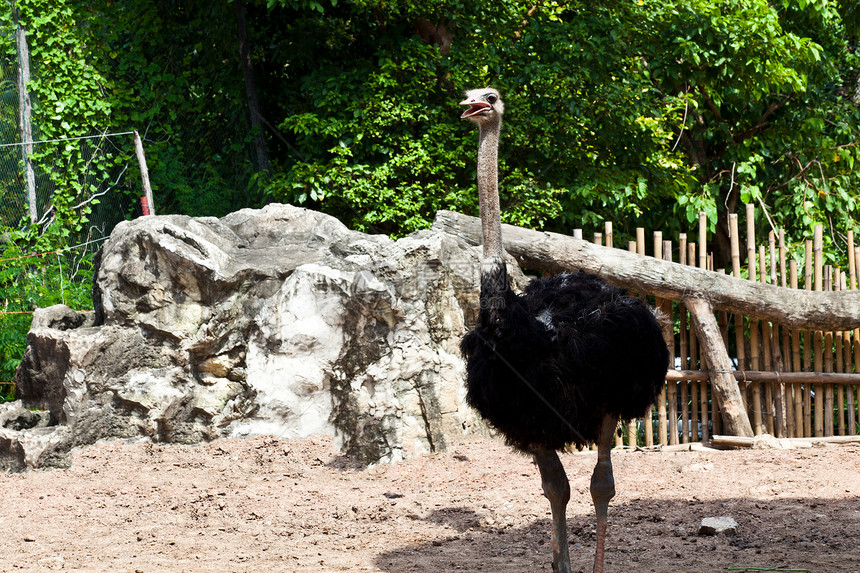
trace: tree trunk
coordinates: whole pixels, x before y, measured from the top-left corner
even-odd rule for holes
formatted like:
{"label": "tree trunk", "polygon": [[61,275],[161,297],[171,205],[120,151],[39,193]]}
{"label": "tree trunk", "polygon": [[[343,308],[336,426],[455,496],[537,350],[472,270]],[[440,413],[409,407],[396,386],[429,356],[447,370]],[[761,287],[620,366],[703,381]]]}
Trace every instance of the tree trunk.
{"label": "tree trunk", "polygon": [[[707,300],[713,308],[770,321],[798,330],[851,330],[860,327],[860,296],[857,291],[812,291],[796,290],[735,278],[731,276],[597,245],[586,241],[554,233],[539,232],[503,224],[504,246],[524,267],[547,272],[556,272],[581,270],[599,275],[613,283],[646,292],[657,297],[679,301],[694,296]],[[459,236],[471,244],[480,244],[480,220],[476,218],[448,211],[438,211],[433,229]]]}
{"label": "tree trunk", "polygon": [[244,4],[242,0],[236,0],[234,4],[237,22],[237,27],[239,43],[240,58],[245,84],[250,120],[254,138],[255,166],[257,171],[267,171],[269,167],[269,157],[262,122],[256,85],[254,79],[253,70],[248,41]]}

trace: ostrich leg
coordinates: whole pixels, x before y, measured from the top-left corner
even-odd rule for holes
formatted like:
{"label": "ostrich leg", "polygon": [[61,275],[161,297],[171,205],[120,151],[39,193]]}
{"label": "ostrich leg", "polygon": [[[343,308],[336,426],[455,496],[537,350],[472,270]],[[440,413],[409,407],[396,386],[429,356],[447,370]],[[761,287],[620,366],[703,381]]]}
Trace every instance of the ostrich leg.
{"label": "ostrich leg", "polygon": [[607,523],[607,515],[609,502],[615,494],[614,481],[610,454],[613,443],[613,439],[617,424],[617,418],[608,415],[603,418],[597,445],[598,449],[598,460],[592,475],[590,489],[595,509],[597,520],[597,530],[596,551],[593,573],[603,573],[604,554]]}
{"label": "ostrich leg", "polygon": [[570,562],[566,524],[566,506],[570,498],[570,486],[564,468],[555,450],[537,447],[532,451],[535,462],[538,466],[541,475],[544,494],[550,502],[553,522],[552,535],[553,562],[552,566],[554,573],[570,573]]}

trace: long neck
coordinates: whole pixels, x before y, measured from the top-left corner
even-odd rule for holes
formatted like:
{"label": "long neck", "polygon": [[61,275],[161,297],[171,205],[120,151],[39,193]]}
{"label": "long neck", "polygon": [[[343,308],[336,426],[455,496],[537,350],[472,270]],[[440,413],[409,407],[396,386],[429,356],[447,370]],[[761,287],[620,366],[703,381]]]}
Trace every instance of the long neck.
{"label": "long neck", "polygon": [[479,131],[479,144],[477,168],[477,179],[482,227],[484,265],[501,262],[503,258],[501,227],[498,186],[498,150],[500,127],[500,121],[486,125],[481,125]]}

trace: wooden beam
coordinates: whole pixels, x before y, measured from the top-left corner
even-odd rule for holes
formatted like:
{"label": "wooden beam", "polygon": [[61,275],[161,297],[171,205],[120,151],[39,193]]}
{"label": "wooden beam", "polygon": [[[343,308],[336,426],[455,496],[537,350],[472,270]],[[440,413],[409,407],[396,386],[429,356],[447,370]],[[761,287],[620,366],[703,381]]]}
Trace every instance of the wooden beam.
{"label": "wooden beam", "polygon": [[[610,282],[643,290],[654,296],[676,300],[691,296],[706,298],[713,308],[783,324],[791,328],[810,330],[846,330],[860,327],[860,291],[822,292],[793,290],[778,286],[740,279],[724,274],[633,254],[623,250],[604,247],[556,233],[540,232],[503,224],[504,247],[523,267],[549,272],[556,272],[581,270],[602,276]],[[432,229],[460,237],[470,244],[477,245],[481,242],[480,222],[478,218],[449,211],[438,211]]]}

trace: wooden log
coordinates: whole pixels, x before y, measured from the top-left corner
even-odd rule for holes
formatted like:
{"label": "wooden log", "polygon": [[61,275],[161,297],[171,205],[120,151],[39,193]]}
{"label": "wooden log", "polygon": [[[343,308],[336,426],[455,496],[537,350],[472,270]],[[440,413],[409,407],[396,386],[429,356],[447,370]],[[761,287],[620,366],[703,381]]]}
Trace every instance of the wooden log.
{"label": "wooden log", "polygon": [[[852,329],[860,327],[860,297],[850,292],[836,293],[794,291],[777,286],[736,279],[728,275],[635,255],[626,251],[598,246],[560,234],[534,231],[503,224],[504,246],[523,266],[546,272],[554,272],[582,270],[599,275],[614,283],[642,289],[655,296],[677,300],[687,296],[707,297],[714,308],[782,323],[792,327],[811,329]],[[438,211],[432,229],[458,236],[470,244],[479,244],[481,240],[480,219],[448,211]]]}
{"label": "wooden log", "polygon": [[741,398],[737,383],[731,373],[731,361],[723,344],[711,306],[703,299],[687,297],[683,300],[693,316],[693,323],[702,347],[703,355],[707,357],[707,363],[714,369],[710,375],[711,387],[722,411],[725,431],[733,435],[752,436],[753,432]]}
{"label": "wooden log", "polygon": [[[860,436],[832,436],[834,437],[814,438],[795,438],[788,440],[788,444],[801,444],[805,445],[818,444],[845,444],[860,443]],[[750,447],[754,444],[755,438],[725,435],[714,435],[711,441],[711,445],[716,446]]]}

